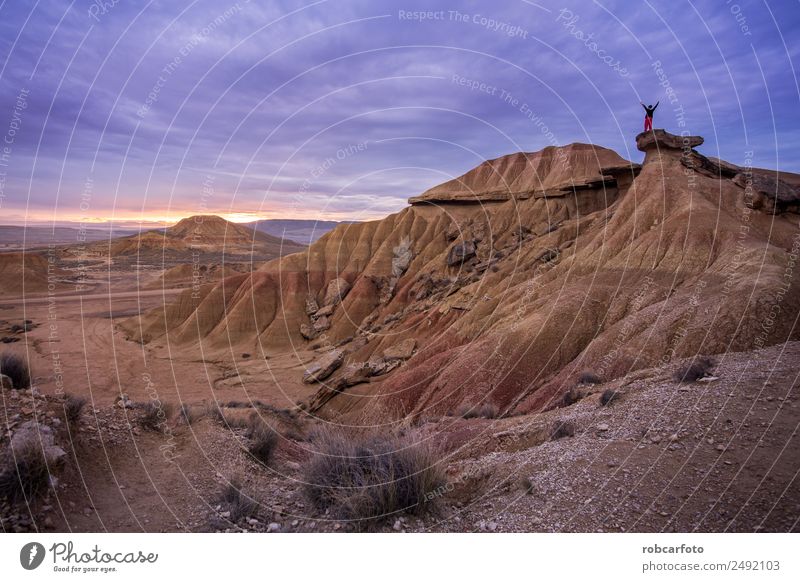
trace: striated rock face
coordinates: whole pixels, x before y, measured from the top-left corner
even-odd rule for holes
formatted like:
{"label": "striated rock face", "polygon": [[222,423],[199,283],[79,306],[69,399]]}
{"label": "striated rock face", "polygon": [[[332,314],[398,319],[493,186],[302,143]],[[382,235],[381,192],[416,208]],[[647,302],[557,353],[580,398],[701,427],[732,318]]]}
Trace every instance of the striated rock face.
{"label": "striated rock face", "polygon": [[[325,379],[327,390],[318,391],[321,413],[370,420],[442,413],[489,398],[504,412],[540,410],[553,406],[582,369],[607,379],[695,354],[741,351],[800,337],[794,321],[800,310],[800,287],[785,285],[784,277],[797,232],[795,217],[776,219],[765,212],[748,212],[757,195],[748,196],[746,176],[772,176],[794,189],[800,185],[800,176],[755,169],[749,171],[695,152],[698,140],[669,135],[663,130],[641,139],[647,157],[641,168],[591,146],[570,146],[535,156],[543,184],[558,184],[569,176],[568,168],[582,168],[568,191],[536,190],[529,196],[476,204],[474,199],[435,201],[457,185],[450,184],[433,197],[380,220],[339,226],[302,252],[269,262],[258,271],[202,287],[196,298],[188,293],[163,308],[120,324],[132,339],[165,343],[194,357],[200,341],[209,354],[262,350],[290,360],[303,336],[316,336],[313,323],[326,317],[326,345],[346,346],[347,368],[342,354],[328,353],[306,371],[307,352],[284,369],[283,381],[298,383],[298,394],[309,388],[300,384]],[[471,190],[494,194],[498,184],[517,184],[507,192],[530,192],[534,171],[526,168],[528,154],[515,154],[467,173]],[[791,212],[791,192],[781,184],[751,180],[750,191],[775,189],[774,199]],[[385,356],[414,354],[405,366]],[[320,301],[323,306],[305,304],[308,294]],[[463,260],[459,269],[448,267],[449,259]],[[351,390],[330,390],[356,382]],[[765,335],[763,322],[775,322]],[[589,155],[596,161],[590,174]]]}

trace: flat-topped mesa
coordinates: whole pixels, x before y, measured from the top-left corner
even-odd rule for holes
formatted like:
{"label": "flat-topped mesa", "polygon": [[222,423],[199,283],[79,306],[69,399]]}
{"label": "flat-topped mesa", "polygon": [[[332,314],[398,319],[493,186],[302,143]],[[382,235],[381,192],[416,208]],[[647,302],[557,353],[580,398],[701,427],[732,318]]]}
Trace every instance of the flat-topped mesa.
{"label": "flat-topped mesa", "polygon": [[500,202],[533,198],[560,197],[575,194],[579,191],[602,192],[605,196],[618,194],[628,187],[641,168],[639,164],[630,163],[612,150],[590,144],[575,143],[565,146],[549,146],[537,152],[520,152],[486,161],[459,177],[434,187],[420,195],[409,199],[411,205],[434,203],[477,203]]}

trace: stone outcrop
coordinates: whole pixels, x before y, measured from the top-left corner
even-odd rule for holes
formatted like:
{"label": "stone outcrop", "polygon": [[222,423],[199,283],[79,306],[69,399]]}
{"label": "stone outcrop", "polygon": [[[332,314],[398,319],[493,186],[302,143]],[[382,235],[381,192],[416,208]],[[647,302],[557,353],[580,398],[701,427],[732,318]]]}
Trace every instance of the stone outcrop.
{"label": "stone outcrop", "polygon": [[413,354],[417,344],[416,340],[412,338],[408,338],[384,350],[383,356],[386,361],[401,360],[408,360]]}
{"label": "stone outcrop", "polygon": [[351,286],[344,278],[335,278],[329,282],[326,291],[323,306],[336,306],[344,299],[350,290]]}
{"label": "stone outcrop", "polygon": [[688,151],[704,143],[704,138],[690,135],[682,136],[669,133],[662,129],[654,129],[654,130],[640,133],[636,138],[637,149],[646,153],[663,149],[670,150],[679,150]]}
{"label": "stone outcrop", "polygon": [[743,167],[715,158],[705,156],[693,149],[703,143],[703,138],[699,136],[680,136],[669,133],[661,129],[657,129],[652,132],[645,132],[637,136],[637,148],[646,153],[645,163],[655,160],[655,156],[678,156],[683,166],[704,176],[721,180],[728,180],[745,190],[745,203],[755,209],[771,214],[778,214],[786,212],[800,213],[800,183],[793,184],[780,178],[780,173],[761,169]]}
{"label": "stone outcrop", "polygon": [[65,464],[67,455],[63,449],[55,444],[55,436],[53,430],[50,426],[31,420],[25,422],[15,431],[10,444],[11,452],[19,458],[25,458],[25,452],[31,448],[41,449],[47,463],[48,469],[52,472],[60,468]]}
{"label": "stone outcrop", "polygon": [[467,260],[475,256],[476,254],[476,244],[472,240],[454,244],[451,248],[447,256],[447,265],[451,267],[461,265]]}
{"label": "stone outcrop", "polygon": [[327,378],[336,370],[341,366],[344,360],[344,351],[337,349],[325,354],[307,368],[303,376],[303,381],[310,384],[318,382]]}

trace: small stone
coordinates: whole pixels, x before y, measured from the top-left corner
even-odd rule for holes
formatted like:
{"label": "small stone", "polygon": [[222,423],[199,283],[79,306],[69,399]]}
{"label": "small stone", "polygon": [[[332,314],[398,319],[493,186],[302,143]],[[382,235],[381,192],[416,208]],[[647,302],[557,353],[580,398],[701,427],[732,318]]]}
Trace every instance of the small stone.
{"label": "small stone", "polygon": [[399,519],[395,521],[393,525],[393,529],[396,531],[401,531],[402,529],[402,524],[400,520]]}
{"label": "small stone", "polygon": [[299,520],[296,520],[296,519],[291,522],[292,527],[297,527],[299,524]]}
{"label": "small stone", "polygon": [[220,516],[224,518],[229,518],[231,514],[230,511],[225,511],[220,513]]}
{"label": "small stone", "polygon": [[276,532],[280,531],[281,527],[280,523],[274,522],[273,522],[268,525],[268,531],[271,532]]}
{"label": "small stone", "polygon": [[721,452],[725,451],[725,446],[721,444],[720,444],[716,446],[716,450]]}
{"label": "small stone", "polygon": [[601,432],[603,432],[608,431],[610,427],[609,426],[607,423],[602,423],[597,426],[597,430]]}
{"label": "small stone", "polygon": [[498,524],[495,522],[493,521],[488,523],[488,530],[492,532],[496,531],[498,527]]}
{"label": "small stone", "polygon": [[669,437],[669,441],[673,443],[678,441],[679,439],[679,438],[678,434],[673,434]]}

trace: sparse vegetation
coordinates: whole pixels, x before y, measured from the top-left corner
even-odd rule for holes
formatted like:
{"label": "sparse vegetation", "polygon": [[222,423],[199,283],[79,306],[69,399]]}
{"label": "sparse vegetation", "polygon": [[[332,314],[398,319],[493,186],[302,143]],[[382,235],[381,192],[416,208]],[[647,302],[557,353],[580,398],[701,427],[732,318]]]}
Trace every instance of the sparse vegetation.
{"label": "sparse vegetation", "polygon": [[225,419],[224,414],[221,408],[216,402],[208,403],[207,410],[207,415],[214,421],[220,423],[224,423]]}
{"label": "sparse vegetation", "polygon": [[578,379],[578,384],[598,384],[602,383],[601,378],[592,372],[588,371],[583,371],[580,375]]}
{"label": "sparse vegetation", "polygon": [[480,418],[493,419],[497,417],[499,412],[497,406],[490,403],[484,403],[479,405],[465,405],[459,409],[457,416],[466,419]]}
{"label": "sparse vegetation", "polygon": [[87,399],[80,396],[68,395],[64,403],[65,418],[68,425],[75,427],[79,423],[85,407],[87,403]]}
{"label": "sparse vegetation", "polygon": [[266,466],[269,465],[274,452],[278,444],[278,436],[274,429],[259,419],[256,419],[249,432],[249,437],[251,441],[248,451],[257,461]]}
{"label": "sparse vegetation", "polygon": [[180,417],[181,421],[188,425],[192,424],[200,418],[202,417],[202,414],[195,409],[194,407],[187,403],[183,403],[180,409]]}
{"label": "sparse vegetation", "polygon": [[531,478],[526,476],[524,476],[519,478],[517,483],[518,487],[521,491],[527,495],[532,494],[534,486],[533,482]]}
{"label": "sparse vegetation", "polygon": [[29,367],[27,363],[22,357],[9,353],[3,353],[0,357],[0,373],[10,378],[13,384],[13,388],[18,389],[26,389],[30,387],[31,379]]}
{"label": "sparse vegetation", "polygon": [[562,406],[567,407],[579,401],[583,396],[579,391],[574,388],[572,388],[563,394],[562,401]]}
{"label": "sparse vegetation", "polygon": [[238,478],[234,478],[224,487],[220,501],[228,508],[229,514],[228,518],[231,522],[236,523],[241,519],[251,517],[257,512],[258,504],[255,500],[243,493],[241,483]]}
{"label": "sparse vegetation", "polygon": [[694,382],[702,378],[710,375],[716,363],[710,358],[706,357],[698,357],[687,365],[683,366],[676,371],[674,378],[677,382],[689,383]]}
{"label": "sparse vegetation", "polygon": [[421,513],[436,497],[435,492],[443,490],[447,482],[437,456],[431,447],[414,439],[391,436],[375,436],[352,439],[339,432],[329,430],[315,435],[316,453],[304,467],[305,494],[318,511],[328,512],[337,519],[352,521],[357,528],[367,528],[396,513],[403,512]]}
{"label": "sparse vegetation", "polygon": [[15,447],[14,454],[10,451],[6,454],[0,474],[0,498],[8,499],[12,503],[29,502],[47,490],[50,483],[50,474],[44,453],[39,443],[34,441],[30,441],[19,447]]}
{"label": "sparse vegetation", "polygon": [[619,399],[619,394],[616,390],[612,389],[607,389],[601,394],[600,401],[601,406],[606,406]]}
{"label": "sparse vegetation", "polygon": [[575,433],[575,426],[573,422],[568,420],[557,420],[555,423],[551,432],[550,440],[556,440],[568,437],[573,437]]}
{"label": "sparse vegetation", "polygon": [[145,404],[143,413],[139,420],[140,425],[145,429],[158,432],[162,432],[164,427],[172,415],[172,405],[154,400]]}

